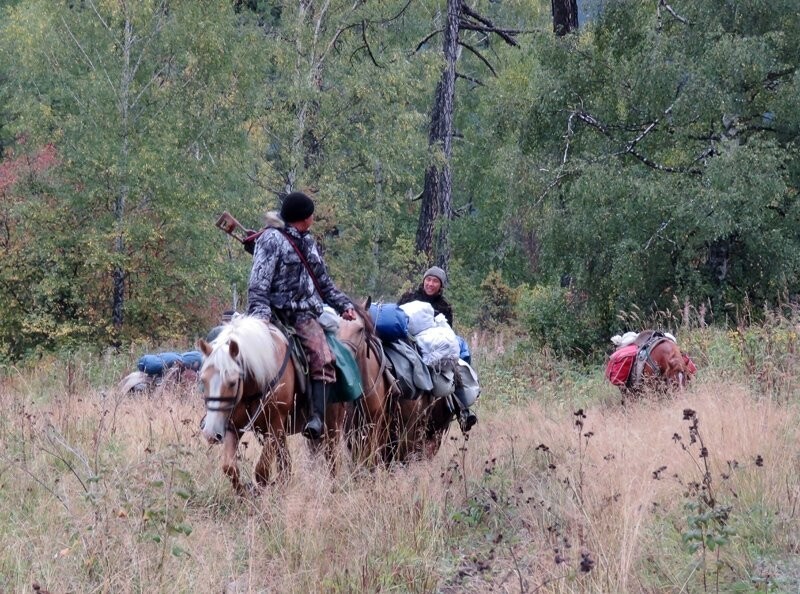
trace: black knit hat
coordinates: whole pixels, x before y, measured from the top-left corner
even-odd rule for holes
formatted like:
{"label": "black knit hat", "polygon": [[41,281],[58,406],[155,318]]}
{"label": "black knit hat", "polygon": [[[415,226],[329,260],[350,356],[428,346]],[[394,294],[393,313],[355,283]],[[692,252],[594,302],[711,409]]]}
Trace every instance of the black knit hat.
{"label": "black knit hat", "polygon": [[292,192],[285,197],[282,203],[280,214],[284,222],[291,223],[301,221],[306,219],[314,213],[314,202],[304,192]]}

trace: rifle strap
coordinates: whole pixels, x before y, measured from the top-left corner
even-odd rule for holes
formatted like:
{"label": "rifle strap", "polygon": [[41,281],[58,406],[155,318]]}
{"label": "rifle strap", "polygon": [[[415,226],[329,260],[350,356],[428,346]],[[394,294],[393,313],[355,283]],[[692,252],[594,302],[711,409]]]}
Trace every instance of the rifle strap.
{"label": "rifle strap", "polygon": [[325,297],[319,286],[316,276],[312,270],[305,256],[289,234],[284,229],[278,229],[279,231],[286,239],[295,250],[309,275],[321,299],[324,301]]}

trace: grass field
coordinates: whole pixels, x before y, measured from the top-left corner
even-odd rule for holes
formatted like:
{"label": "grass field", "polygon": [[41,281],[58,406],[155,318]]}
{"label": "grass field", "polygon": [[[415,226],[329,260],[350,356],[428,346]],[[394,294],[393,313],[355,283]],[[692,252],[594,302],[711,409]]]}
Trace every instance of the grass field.
{"label": "grass field", "polygon": [[[699,366],[698,376],[687,391],[672,398],[651,397],[623,407],[615,388],[604,381],[601,367],[580,367],[519,348],[511,336],[474,336],[475,365],[483,382],[478,424],[466,440],[455,425],[435,460],[371,473],[348,465],[335,479],[307,452],[302,436],[290,437],[294,468],[290,482],[254,498],[238,499],[219,470],[220,448],[207,446],[197,432],[204,405],[196,391],[179,389],[156,398],[119,396],[113,386],[136,361],[132,355],[43,359],[31,367],[5,369],[0,388],[0,592],[348,592],[604,592],[800,592],[800,456],[793,325],[777,324],[733,332],[697,329],[680,338]],[[256,438],[247,436],[241,464],[249,478],[258,448]]]}

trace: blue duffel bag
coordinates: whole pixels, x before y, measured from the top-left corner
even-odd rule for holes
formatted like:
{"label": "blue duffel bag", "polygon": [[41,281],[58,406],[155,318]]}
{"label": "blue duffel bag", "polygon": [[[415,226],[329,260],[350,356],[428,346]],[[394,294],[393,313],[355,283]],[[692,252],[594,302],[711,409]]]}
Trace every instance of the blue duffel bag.
{"label": "blue duffel bag", "polygon": [[168,369],[177,363],[182,363],[181,355],[174,352],[164,352],[157,354],[147,354],[142,356],[139,360],[138,365],[138,369],[148,375],[155,376],[160,376]]}
{"label": "blue duffel bag", "polygon": [[203,356],[201,352],[197,351],[189,351],[181,354],[182,361],[185,368],[197,371],[201,368],[203,360]]}
{"label": "blue duffel bag", "polygon": [[468,363],[471,363],[471,355],[470,350],[468,344],[464,338],[459,335],[456,335],[459,345],[460,355],[459,353],[459,358]]}
{"label": "blue duffel bag", "polygon": [[371,317],[375,325],[376,333],[381,340],[389,342],[407,338],[409,317],[397,304],[389,303],[387,304],[374,304],[370,306],[369,311]]}

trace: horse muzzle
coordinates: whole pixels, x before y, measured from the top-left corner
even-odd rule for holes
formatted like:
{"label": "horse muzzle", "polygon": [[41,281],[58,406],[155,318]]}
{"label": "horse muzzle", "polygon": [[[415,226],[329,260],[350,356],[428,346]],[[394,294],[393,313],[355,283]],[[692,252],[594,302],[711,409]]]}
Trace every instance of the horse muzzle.
{"label": "horse muzzle", "polygon": [[200,422],[200,431],[206,439],[211,445],[222,443],[224,439],[226,431],[225,423],[214,419],[209,419],[209,415],[206,415]]}

